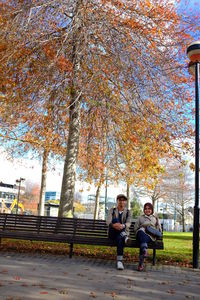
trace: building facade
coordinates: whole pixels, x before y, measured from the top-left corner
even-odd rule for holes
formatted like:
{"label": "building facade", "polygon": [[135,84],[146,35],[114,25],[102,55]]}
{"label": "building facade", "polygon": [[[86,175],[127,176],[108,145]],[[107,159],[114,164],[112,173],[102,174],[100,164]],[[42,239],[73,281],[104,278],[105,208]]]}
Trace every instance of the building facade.
{"label": "building facade", "polygon": [[[13,185],[11,184],[0,182],[0,212],[3,213],[7,213],[11,212],[11,207],[12,209],[17,199],[19,190],[19,186],[16,184]],[[20,187],[20,193],[24,193],[25,188],[24,187]]]}
{"label": "building facade", "polygon": [[45,192],[45,202],[49,201],[50,200],[60,200],[60,192],[52,191],[49,191]]}

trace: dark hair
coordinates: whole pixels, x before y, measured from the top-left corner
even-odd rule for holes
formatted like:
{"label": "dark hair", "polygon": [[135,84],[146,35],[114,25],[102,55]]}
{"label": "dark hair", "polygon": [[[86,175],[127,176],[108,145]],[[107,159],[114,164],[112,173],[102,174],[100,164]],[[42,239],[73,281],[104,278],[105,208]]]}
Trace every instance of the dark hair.
{"label": "dark hair", "polygon": [[149,202],[148,202],[144,204],[144,207],[143,212],[145,210],[147,206],[150,207],[151,211],[152,209],[152,215],[154,212],[153,205]]}
{"label": "dark hair", "polygon": [[121,198],[124,198],[127,202],[127,198],[124,194],[121,194],[117,195],[117,199],[116,197],[117,200]]}

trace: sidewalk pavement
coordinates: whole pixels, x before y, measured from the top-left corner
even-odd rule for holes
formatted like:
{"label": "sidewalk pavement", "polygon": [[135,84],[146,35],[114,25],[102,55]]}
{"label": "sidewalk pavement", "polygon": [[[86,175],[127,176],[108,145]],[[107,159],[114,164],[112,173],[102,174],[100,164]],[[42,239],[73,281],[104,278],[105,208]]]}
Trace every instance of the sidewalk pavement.
{"label": "sidewalk pavement", "polygon": [[116,270],[114,261],[109,261],[77,257],[70,259],[66,256],[62,256],[45,254],[34,254],[10,253],[0,252],[0,300],[34,300],[38,299],[59,300],[82,300],[95,298],[98,300],[108,299],[123,300],[134,300],[143,299],[147,300],[184,299],[200,299],[200,270],[196,270],[169,266],[156,266],[154,267],[149,264],[144,272],[137,272],[137,264],[125,264],[125,270],[121,271]]}

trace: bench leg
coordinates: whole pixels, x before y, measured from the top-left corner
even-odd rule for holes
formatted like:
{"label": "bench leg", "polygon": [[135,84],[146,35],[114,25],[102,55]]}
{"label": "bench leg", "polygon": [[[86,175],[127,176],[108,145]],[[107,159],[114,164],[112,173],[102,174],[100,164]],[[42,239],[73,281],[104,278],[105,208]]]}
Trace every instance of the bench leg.
{"label": "bench leg", "polygon": [[72,258],[73,252],[73,243],[70,243],[70,247],[69,258]]}
{"label": "bench leg", "polygon": [[153,266],[155,266],[156,262],[156,250],[157,249],[153,248]]}

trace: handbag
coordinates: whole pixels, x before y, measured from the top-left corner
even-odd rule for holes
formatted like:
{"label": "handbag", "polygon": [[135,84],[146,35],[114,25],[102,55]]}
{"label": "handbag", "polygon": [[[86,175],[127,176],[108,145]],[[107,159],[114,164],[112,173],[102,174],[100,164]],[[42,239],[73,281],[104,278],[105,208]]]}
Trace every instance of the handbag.
{"label": "handbag", "polygon": [[162,233],[157,229],[151,226],[147,226],[146,229],[146,233],[158,238],[161,238],[162,237]]}

